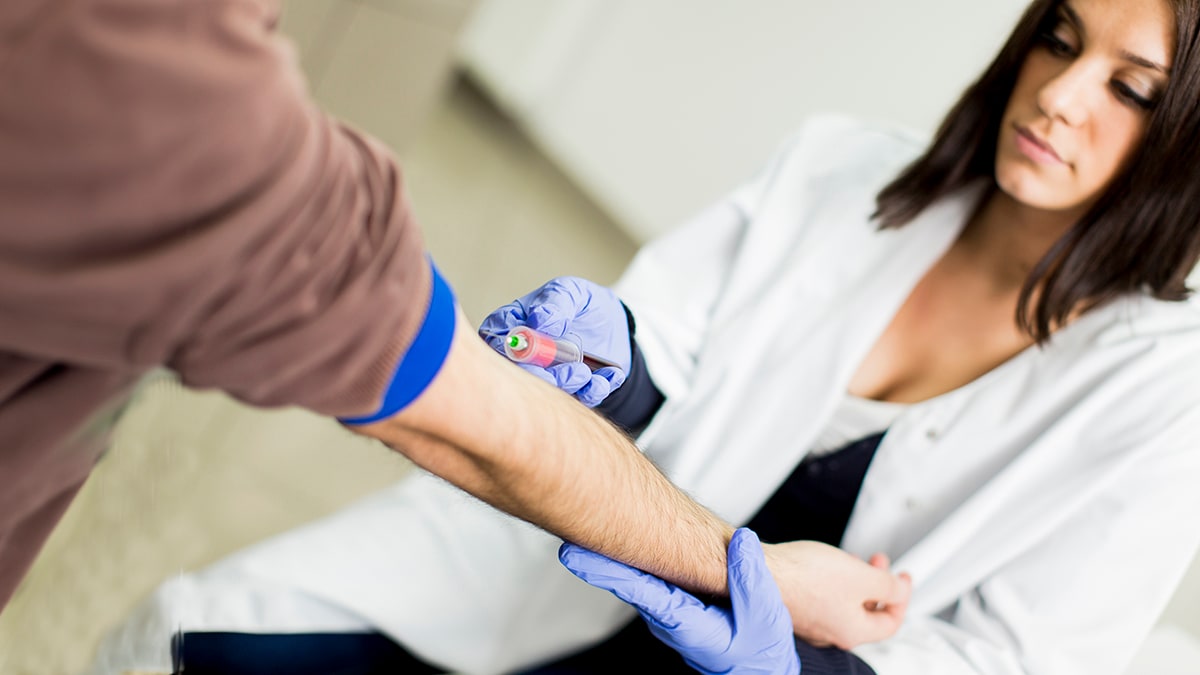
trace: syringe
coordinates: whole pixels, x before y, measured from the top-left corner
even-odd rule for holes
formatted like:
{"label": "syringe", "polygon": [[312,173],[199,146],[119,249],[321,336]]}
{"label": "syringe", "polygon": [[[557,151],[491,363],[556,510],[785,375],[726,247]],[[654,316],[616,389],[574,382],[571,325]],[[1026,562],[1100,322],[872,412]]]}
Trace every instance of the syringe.
{"label": "syringe", "polygon": [[525,326],[519,326],[509,330],[507,334],[502,336],[505,354],[512,360],[519,363],[526,363],[545,368],[563,363],[582,362],[594,371],[604,367],[621,367],[616,364],[583,351],[580,346],[568,340],[553,337]]}

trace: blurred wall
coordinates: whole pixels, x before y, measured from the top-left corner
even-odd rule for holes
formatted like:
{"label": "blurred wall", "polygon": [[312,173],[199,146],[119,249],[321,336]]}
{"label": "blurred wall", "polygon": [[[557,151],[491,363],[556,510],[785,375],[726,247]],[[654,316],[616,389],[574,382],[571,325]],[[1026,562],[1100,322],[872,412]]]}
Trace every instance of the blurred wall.
{"label": "blurred wall", "polygon": [[294,41],[314,99],[328,112],[377,137],[399,153],[409,149],[422,124],[442,96],[454,75],[456,42],[478,0],[284,0],[280,29]]}
{"label": "blurred wall", "polygon": [[895,122],[921,130],[931,130],[961,91],[991,59],[1026,4],[1024,0],[965,2],[958,0],[848,0],[834,3],[778,0],[483,0],[467,27],[458,53],[464,66],[573,178],[640,242],[695,212],[755,171],[782,138],[806,115],[820,111],[837,111]]}

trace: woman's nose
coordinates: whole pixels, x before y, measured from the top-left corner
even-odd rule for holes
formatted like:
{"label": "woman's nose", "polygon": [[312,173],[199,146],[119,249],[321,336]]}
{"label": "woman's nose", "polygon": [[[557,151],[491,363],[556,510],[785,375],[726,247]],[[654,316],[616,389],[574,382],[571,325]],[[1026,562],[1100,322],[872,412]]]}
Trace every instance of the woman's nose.
{"label": "woman's nose", "polygon": [[1068,126],[1079,126],[1086,119],[1090,89],[1090,81],[1095,79],[1084,62],[1075,61],[1042,84],[1037,93],[1036,102],[1040,111],[1049,118],[1060,120]]}

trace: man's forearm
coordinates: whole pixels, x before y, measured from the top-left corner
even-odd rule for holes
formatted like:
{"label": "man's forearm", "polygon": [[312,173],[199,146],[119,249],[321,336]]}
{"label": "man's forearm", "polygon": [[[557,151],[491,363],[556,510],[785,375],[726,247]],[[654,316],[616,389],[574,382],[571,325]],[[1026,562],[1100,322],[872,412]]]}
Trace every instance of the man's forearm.
{"label": "man's forearm", "polygon": [[725,550],[734,529],[688,497],[656,469],[620,430],[564,393],[523,372],[487,346],[460,319],[451,351],[439,374],[422,396],[391,419],[354,429],[383,441],[421,466],[497,508],[536,525],[556,535],[669,580],[697,593],[726,594]]}

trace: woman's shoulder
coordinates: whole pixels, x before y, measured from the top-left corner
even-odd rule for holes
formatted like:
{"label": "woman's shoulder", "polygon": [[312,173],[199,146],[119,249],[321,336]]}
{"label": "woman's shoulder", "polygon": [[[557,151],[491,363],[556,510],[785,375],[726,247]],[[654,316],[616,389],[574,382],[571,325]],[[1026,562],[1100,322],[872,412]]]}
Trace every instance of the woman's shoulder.
{"label": "woman's shoulder", "polygon": [[1153,297],[1148,291],[1130,294],[1111,303],[1111,307],[1105,307],[1108,318],[1101,333],[1110,341],[1150,337],[1173,339],[1181,339],[1184,343],[1200,352],[1200,298],[1194,296],[1186,300],[1176,301],[1161,300]]}
{"label": "woman's shoulder", "polygon": [[799,181],[827,178],[835,179],[839,184],[846,181],[855,184],[870,185],[872,189],[891,179],[903,168],[919,156],[928,145],[928,136],[918,130],[896,123],[838,113],[818,113],[806,117],[784,139],[773,163],[779,176],[787,178],[786,183],[792,185]]}
{"label": "woman's shoulder", "polygon": [[818,155],[833,163],[841,161],[877,158],[883,153],[911,160],[926,148],[929,142],[929,134],[897,122],[856,116],[833,112],[813,114],[805,118],[788,138],[794,151]]}
{"label": "woman's shoulder", "polygon": [[1152,440],[1159,455],[1185,454],[1192,457],[1184,461],[1194,466],[1194,439],[1200,431],[1200,307],[1196,301],[1164,301],[1140,292],[1122,297],[1077,319],[1079,329],[1073,332],[1070,324],[1062,331],[1064,339],[1055,349],[1057,334],[1039,367],[1037,376],[1059,392],[1065,406],[1079,410],[1078,423],[1088,430],[1090,452],[1098,455],[1140,447]]}
{"label": "woman's shoulder", "polygon": [[[1131,369],[1153,375],[1152,379],[1174,379],[1181,374],[1200,383],[1200,300],[1169,301],[1156,299],[1147,293],[1131,293],[1087,312],[1052,337],[1049,355],[1053,355],[1070,367],[1082,361],[1107,363],[1118,370]],[[1200,387],[1189,386],[1197,395],[1196,403],[1200,405]]]}

